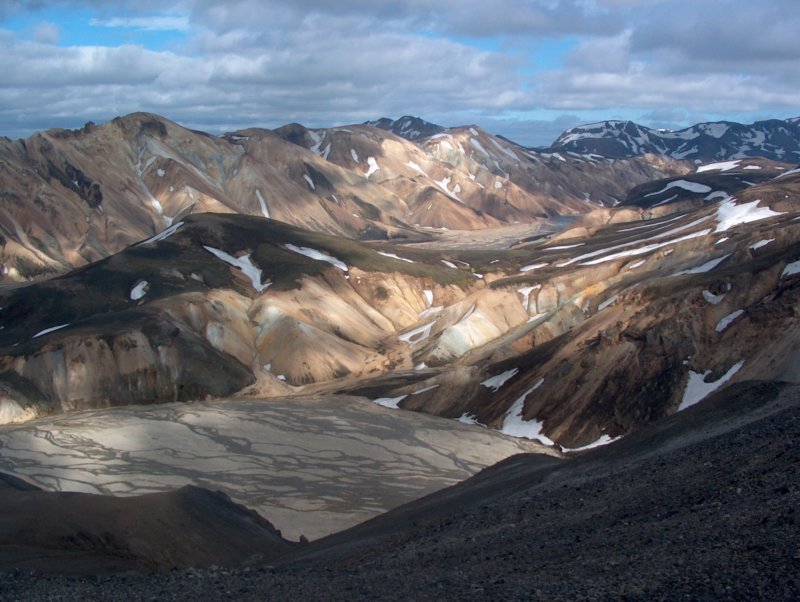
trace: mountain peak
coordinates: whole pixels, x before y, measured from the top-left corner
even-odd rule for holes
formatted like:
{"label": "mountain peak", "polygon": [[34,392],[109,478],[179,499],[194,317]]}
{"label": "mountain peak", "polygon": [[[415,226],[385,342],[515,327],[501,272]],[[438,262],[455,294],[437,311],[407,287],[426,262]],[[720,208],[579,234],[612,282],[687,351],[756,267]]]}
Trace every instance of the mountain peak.
{"label": "mountain peak", "polygon": [[418,117],[406,115],[396,120],[384,117],[374,121],[368,121],[363,124],[368,125],[391,132],[408,140],[415,141],[435,134],[445,130],[442,126],[428,122]]}

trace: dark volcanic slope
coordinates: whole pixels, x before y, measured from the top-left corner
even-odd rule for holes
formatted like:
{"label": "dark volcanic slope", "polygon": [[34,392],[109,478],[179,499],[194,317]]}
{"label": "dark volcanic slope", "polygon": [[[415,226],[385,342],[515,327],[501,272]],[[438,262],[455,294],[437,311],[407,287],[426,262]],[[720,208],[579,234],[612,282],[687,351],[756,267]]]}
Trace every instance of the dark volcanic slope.
{"label": "dark volcanic slope", "polygon": [[561,463],[535,456],[517,456],[454,488],[399,509],[359,527],[307,546],[290,563],[270,568],[176,572],[165,575],[83,580],[11,574],[0,580],[0,597],[7,599],[209,599],[416,599],[491,600],[540,599],[554,600],[599,599],[796,599],[800,590],[800,532],[797,527],[800,505],[800,485],[797,474],[800,452],[794,443],[800,435],[800,386],[777,383],[749,382],[737,384],[692,408],[596,452]]}
{"label": "dark volcanic slope", "polygon": [[[256,513],[231,501],[225,494],[187,485],[173,492],[148,494],[135,497],[116,497],[79,493],[46,492],[4,473],[0,479],[0,569],[7,570],[11,567],[23,567],[40,571],[83,574],[118,573],[128,570],[149,571],[165,571],[172,568],[215,564],[240,564],[256,554],[260,560],[284,556],[296,545],[281,538],[281,533]],[[0,587],[0,599],[7,600]]]}

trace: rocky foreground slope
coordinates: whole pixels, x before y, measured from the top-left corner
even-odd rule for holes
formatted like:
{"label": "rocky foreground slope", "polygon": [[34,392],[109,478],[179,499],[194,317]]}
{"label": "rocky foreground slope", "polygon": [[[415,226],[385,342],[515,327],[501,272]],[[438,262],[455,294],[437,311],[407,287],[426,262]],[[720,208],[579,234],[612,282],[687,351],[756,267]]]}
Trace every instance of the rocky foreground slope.
{"label": "rocky foreground slope", "polygon": [[[281,552],[265,568],[256,557],[240,567],[195,569],[158,575],[129,575],[112,577],[62,577],[7,570],[0,582],[0,595],[5,599],[121,600],[268,599],[509,600],[795,599],[800,591],[800,529],[800,486],[795,468],[800,460],[795,442],[800,433],[800,396],[796,384],[748,382],[735,385],[690,409],[599,450],[566,461],[528,454],[514,457],[456,486],[401,508],[341,534]],[[54,548],[64,554],[83,555],[88,550],[69,539]],[[99,557],[114,553],[110,531],[93,551]],[[11,485],[0,491],[1,496],[24,495]],[[49,494],[52,512],[60,512],[55,494]],[[146,530],[140,534],[146,541],[161,535]],[[253,550],[264,539],[253,537]],[[216,526],[211,515],[208,530]]]}

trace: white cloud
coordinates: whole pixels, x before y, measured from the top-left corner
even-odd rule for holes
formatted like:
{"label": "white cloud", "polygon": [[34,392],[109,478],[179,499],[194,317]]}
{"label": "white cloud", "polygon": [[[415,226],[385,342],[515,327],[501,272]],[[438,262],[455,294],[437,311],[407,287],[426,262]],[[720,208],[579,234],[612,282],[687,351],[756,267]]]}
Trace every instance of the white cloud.
{"label": "white cloud", "polygon": [[[553,141],[560,126],[623,114],[678,127],[701,115],[756,115],[789,116],[800,104],[800,48],[794,40],[800,21],[794,0],[757,3],[746,0],[697,0],[688,11],[683,0],[501,0],[476,4],[453,0],[400,0],[395,2],[298,0],[198,0],[84,1],[0,2],[0,15],[35,14],[41,24],[36,32],[0,31],[0,53],[9,58],[0,89],[0,134],[25,135],[32,129],[102,120],[134,110],[154,111],[181,122],[210,129],[258,125],[272,127],[295,120],[315,127],[411,113],[449,126],[473,122],[520,142],[536,146]],[[93,25],[118,34],[119,45],[60,47],[56,45],[66,30],[56,17],[65,5],[94,13]],[[131,44],[131,31],[158,31],[160,36],[176,35],[167,51]],[[533,65],[540,57],[532,49],[542,42],[565,53]]]}
{"label": "white cloud", "polygon": [[159,15],[157,16],[133,17],[117,17],[105,19],[90,18],[89,24],[93,26],[113,28],[128,28],[149,31],[188,31],[190,27],[188,18],[184,16],[167,16]]}

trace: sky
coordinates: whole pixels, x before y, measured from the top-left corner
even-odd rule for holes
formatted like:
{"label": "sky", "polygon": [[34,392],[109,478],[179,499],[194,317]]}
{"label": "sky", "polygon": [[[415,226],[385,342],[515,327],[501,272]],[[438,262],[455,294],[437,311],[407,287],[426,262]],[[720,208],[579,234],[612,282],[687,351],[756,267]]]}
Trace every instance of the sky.
{"label": "sky", "polygon": [[447,127],[474,124],[528,146],[547,146],[568,127],[608,119],[630,119],[649,127],[679,129],[703,121],[727,120],[748,123],[761,119],[800,117],[800,4],[795,0],[459,0],[227,0],[163,0],[109,1],[0,0],[0,48],[3,70],[0,76],[0,134],[14,139],[53,127],[76,128],[136,111],[154,112],[190,128],[219,133],[252,126],[272,128],[294,121],[310,127],[330,127],[410,114]]}

